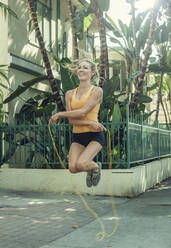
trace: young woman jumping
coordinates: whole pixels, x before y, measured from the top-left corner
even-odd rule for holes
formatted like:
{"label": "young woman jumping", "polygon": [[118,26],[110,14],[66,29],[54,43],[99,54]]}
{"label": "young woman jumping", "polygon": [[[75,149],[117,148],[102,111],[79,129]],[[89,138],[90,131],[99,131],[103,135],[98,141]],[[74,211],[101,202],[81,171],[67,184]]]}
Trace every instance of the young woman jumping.
{"label": "young woman jumping", "polygon": [[77,74],[80,81],[79,85],[76,89],[67,91],[65,96],[66,106],[66,111],[57,113],[51,117],[49,123],[56,123],[59,118],[68,118],[69,122],[73,125],[73,138],[71,146],[69,152],[69,171],[72,173],[87,172],[86,181],[87,187],[95,186],[99,183],[101,176],[101,163],[99,162],[97,163],[93,161],[95,157],[101,150],[104,144],[104,132],[106,129],[102,124],[98,122],[98,114],[100,106],[102,102],[103,96],[103,92],[101,88],[96,86],[91,85],[91,80],[96,74],[96,69],[95,64],[89,60],[85,59],[78,62],[77,67]]}

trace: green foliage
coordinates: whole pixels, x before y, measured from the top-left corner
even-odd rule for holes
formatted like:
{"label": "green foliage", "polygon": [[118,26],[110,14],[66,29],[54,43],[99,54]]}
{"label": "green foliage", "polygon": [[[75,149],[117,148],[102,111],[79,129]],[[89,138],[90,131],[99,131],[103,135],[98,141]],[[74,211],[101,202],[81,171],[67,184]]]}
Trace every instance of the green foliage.
{"label": "green foliage", "polygon": [[112,122],[117,122],[115,123],[121,122],[122,118],[121,109],[120,111],[119,103],[117,102],[115,103],[114,104],[112,116]]}
{"label": "green foliage", "polygon": [[166,62],[167,64],[170,68],[170,73],[171,71],[171,50],[169,50],[167,54]]}
{"label": "green foliage", "polygon": [[[119,19],[118,20],[118,25],[116,25],[112,19],[107,15],[105,16],[113,28],[112,30],[113,34],[114,35],[110,36],[110,41],[118,45],[120,49],[115,49],[114,47],[114,50],[122,56],[125,57],[127,63],[128,77],[129,77],[134,73],[135,69],[136,55],[135,46],[135,42],[133,33],[133,21],[132,19],[129,25],[128,25],[124,23]],[[149,10],[144,12],[140,13],[136,16],[135,21],[136,31],[137,49],[139,57],[143,53],[144,48],[147,41],[148,34],[150,25],[150,17],[148,17]],[[139,58],[139,64],[141,64],[141,59]]]}
{"label": "green foliage", "polygon": [[153,110],[148,113],[144,113],[143,116],[143,121],[149,120],[148,119],[155,111],[156,113],[156,110]]}
{"label": "green foliage", "polygon": [[157,32],[155,34],[155,40],[157,44],[160,44],[168,41],[169,37],[169,31],[167,26],[165,23],[163,24],[162,25],[158,27]]}
{"label": "green foliage", "polygon": [[[139,54],[141,54],[143,51],[147,42],[147,39],[149,32],[151,19],[150,16],[147,18],[145,18],[149,13],[149,11],[145,11],[147,12],[144,12],[137,16],[137,20],[139,16],[140,17],[137,24],[137,29],[135,30],[139,30],[137,32],[137,46]],[[144,19],[145,19],[145,22],[143,22],[143,18]],[[140,22],[142,21],[141,25],[140,23],[138,22]],[[143,23],[143,26],[142,24]]]}
{"label": "green foliage", "polygon": [[86,12],[84,8],[80,8],[82,9],[77,9],[75,13],[74,14],[73,20],[73,24],[75,32],[76,35],[79,40],[82,40],[84,37],[84,18],[86,14]]}
{"label": "green foliage", "polygon": [[62,85],[62,89],[65,94],[67,90],[70,90],[76,88],[78,86],[79,82],[77,75],[68,68],[72,63],[68,58],[63,58],[63,59],[59,61],[60,69],[61,81]]}
{"label": "green foliage", "polygon": [[149,67],[148,67],[150,72],[159,73],[163,72],[166,73],[170,73],[171,71],[171,66],[169,66],[166,64],[161,65],[160,63],[157,63],[149,65]]}
{"label": "green foliage", "polygon": [[19,113],[16,114],[16,122],[21,124],[22,123],[34,124],[39,122],[39,118],[43,118],[44,122],[42,123],[47,124],[47,121],[52,114],[52,113],[56,108],[55,102],[54,104],[52,101],[52,95],[49,93],[44,93],[46,94],[38,95],[37,95],[33,98],[28,99],[27,101],[22,107]]}
{"label": "green foliage", "polygon": [[84,30],[82,31],[86,32],[92,23],[93,19],[93,14],[89,14],[89,15],[84,17]]}
{"label": "green foliage", "polygon": [[147,91],[151,91],[155,89],[159,86],[158,82],[154,83],[153,85],[149,86],[147,86]]}
{"label": "green foliage", "polygon": [[[26,168],[30,167],[34,163],[37,156],[44,158],[45,163],[48,164],[48,162],[57,160],[56,156],[53,150],[53,146],[51,142],[48,142],[50,139],[48,130],[46,126],[52,113],[56,109],[56,105],[53,101],[52,94],[47,92],[42,92],[42,93],[28,99],[26,103],[22,107],[19,112],[20,113],[15,114],[15,124],[18,126],[11,127],[9,123],[2,127],[4,130],[4,140],[10,144],[9,150],[7,150],[4,156],[3,161],[5,162],[12,158],[12,157],[17,151],[18,147],[24,146],[27,151],[27,155]],[[50,165],[46,167],[56,168],[58,165]],[[37,163],[41,164],[41,161],[37,161]],[[53,135],[56,137],[56,134]],[[37,125],[41,125],[40,127]],[[39,167],[39,165],[36,166]]]}
{"label": "green foliage", "polygon": [[119,78],[114,76],[113,78],[112,78],[108,81],[106,81],[103,87],[103,103],[101,107],[101,120],[104,122],[110,120],[112,116],[114,104],[114,100],[118,98],[123,93],[119,93],[117,96],[115,95],[114,94],[115,91],[118,90],[119,82]]}
{"label": "green foliage", "polygon": [[146,95],[139,95],[138,100],[137,98],[137,103],[148,103],[152,102],[152,98]]}
{"label": "green foliage", "polygon": [[[94,8],[97,8],[97,6],[94,6],[94,2],[92,0],[90,4],[84,1],[80,1],[81,3],[84,7],[82,8],[77,8],[74,14],[73,19],[73,24],[75,32],[76,35],[79,40],[81,40],[84,38],[84,34],[96,20],[94,13]],[[110,2],[110,0],[97,0],[97,4],[98,4],[100,9],[102,12],[107,11],[108,11]],[[105,25],[109,25],[108,22],[107,24],[105,18],[104,21]]]}
{"label": "green foliage", "polygon": [[110,4],[110,0],[97,0],[97,2],[99,6],[101,11],[103,12],[104,11],[108,11],[109,9]]}
{"label": "green foliage", "polygon": [[32,86],[37,83],[43,80],[46,80],[47,78],[47,76],[40,76],[42,77],[35,78],[33,79],[22,83],[22,85],[19,85],[17,89],[5,99],[3,103],[5,104],[11,101],[22,94],[24,92]]}
{"label": "green foliage", "polygon": [[[6,74],[6,69],[7,65],[0,65],[0,75],[2,79],[4,79],[9,85],[9,81],[8,78]],[[2,80],[1,79],[1,81],[2,81]]]}
{"label": "green foliage", "polygon": [[[9,80],[8,80],[6,67],[8,66],[4,65],[0,65],[0,86],[4,88],[8,88],[9,84]],[[2,124],[4,115],[3,106],[3,92],[0,88],[0,124]],[[7,82],[7,86],[6,84]]]}
{"label": "green foliage", "polygon": [[110,0],[96,0],[96,2],[94,0],[90,0],[90,8],[92,9],[97,8],[96,4],[97,3],[99,8],[101,11],[102,12],[110,10],[109,9],[110,4]]}
{"label": "green foliage", "polygon": [[4,4],[5,3],[0,2],[0,9],[3,13],[6,19],[6,17],[8,13],[10,17],[11,16],[17,19],[18,19],[18,17],[16,13],[10,8],[9,9],[8,5]]}

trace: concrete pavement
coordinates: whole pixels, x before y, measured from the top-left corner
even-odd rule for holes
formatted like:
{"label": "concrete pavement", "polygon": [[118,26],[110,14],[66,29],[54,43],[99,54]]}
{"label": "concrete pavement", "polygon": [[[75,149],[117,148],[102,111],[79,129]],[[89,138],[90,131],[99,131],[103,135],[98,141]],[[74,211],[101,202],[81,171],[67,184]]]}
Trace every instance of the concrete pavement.
{"label": "concrete pavement", "polygon": [[114,216],[112,209],[110,197],[104,196],[100,196],[84,195],[88,204],[98,215],[105,226],[106,232],[111,233],[115,225],[116,218],[118,218],[119,224],[118,228],[115,234],[109,238],[105,238],[101,241],[96,241],[96,234],[100,232],[101,228],[98,222],[92,214],[86,209],[78,195],[72,194],[62,194],[42,193],[24,192],[0,191],[0,248],[103,248],[107,247],[128,248],[171,248],[171,177],[160,184],[140,196],[133,198],[115,198],[115,201],[118,217]]}

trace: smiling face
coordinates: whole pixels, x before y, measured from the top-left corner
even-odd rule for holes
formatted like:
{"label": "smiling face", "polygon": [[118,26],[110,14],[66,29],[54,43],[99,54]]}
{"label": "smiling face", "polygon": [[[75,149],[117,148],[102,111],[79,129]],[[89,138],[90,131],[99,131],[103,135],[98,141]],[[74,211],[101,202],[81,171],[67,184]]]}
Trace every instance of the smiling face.
{"label": "smiling face", "polygon": [[80,81],[87,81],[91,80],[91,79],[95,72],[93,71],[90,63],[86,61],[83,61],[79,63],[77,69],[77,74]]}

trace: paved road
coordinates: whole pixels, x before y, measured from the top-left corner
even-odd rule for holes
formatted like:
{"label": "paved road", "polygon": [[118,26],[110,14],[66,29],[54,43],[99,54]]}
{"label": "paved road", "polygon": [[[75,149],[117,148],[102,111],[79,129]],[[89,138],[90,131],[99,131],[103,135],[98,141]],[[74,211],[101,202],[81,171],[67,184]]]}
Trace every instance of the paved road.
{"label": "paved road", "polygon": [[[0,248],[103,248],[107,247],[128,248],[171,248],[171,177],[169,179],[145,193],[135,198],[115,198],[115,202],[118,216],[119,225],[116,233],[109,238],[105,238],[101,241],[96,241],[96,234],[100,232],[101,228],[98,222],[92,214],[84,206],[79,196],[72,194],[60,194],[42,193],[24,192],[0,191]],[[107,232],[111,233],[114,229],[116,218],[113,214],[110,197],[102,196],[96,196],[84,195],[88,204],[98,215],[105,226]]]}

